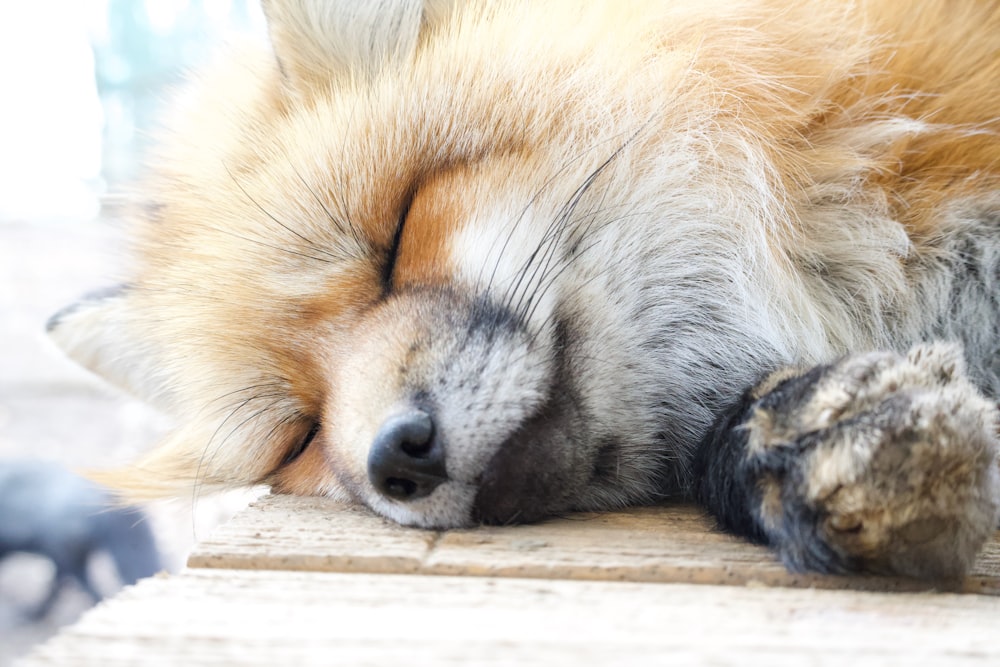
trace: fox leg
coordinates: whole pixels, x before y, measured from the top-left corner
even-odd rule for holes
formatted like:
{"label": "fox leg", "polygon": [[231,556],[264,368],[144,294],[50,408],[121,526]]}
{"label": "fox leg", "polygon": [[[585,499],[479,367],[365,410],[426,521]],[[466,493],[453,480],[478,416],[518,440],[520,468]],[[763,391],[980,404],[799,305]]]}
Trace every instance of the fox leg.
{"label": "fox leg", "polygon": [[996,404],[982,396],[965,377],[961,353],[954,345],[916,345],[906,356],[879,352],[849,356],[831,364],[804,370],[785,369],[772,374],[746,393],[728,413],[721,416],[698,450],[694,467],[696,495],[727,529],[773,546],[789,569],[841,573],[861,571],[932,578],[962,576],[997,525],[1000,501],[998,413]]}

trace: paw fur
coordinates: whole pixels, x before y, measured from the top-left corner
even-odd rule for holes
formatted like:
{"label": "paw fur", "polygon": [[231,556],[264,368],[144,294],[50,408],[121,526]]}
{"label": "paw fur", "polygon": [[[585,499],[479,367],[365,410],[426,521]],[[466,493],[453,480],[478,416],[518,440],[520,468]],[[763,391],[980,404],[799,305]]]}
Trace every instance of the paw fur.
{"label": "paw fur", "polygon": [[1000,497],[996,404],[984,398],[967,380],[960,350],[948,344],[915,346],[906,356],[879,352],[852,356],[781,382],[757,401],[748,419],[747,462],[758,493],[755,511],[765,534],[791,569],[836,572],[864,571],[931,578],[961,577],[997,525]]}

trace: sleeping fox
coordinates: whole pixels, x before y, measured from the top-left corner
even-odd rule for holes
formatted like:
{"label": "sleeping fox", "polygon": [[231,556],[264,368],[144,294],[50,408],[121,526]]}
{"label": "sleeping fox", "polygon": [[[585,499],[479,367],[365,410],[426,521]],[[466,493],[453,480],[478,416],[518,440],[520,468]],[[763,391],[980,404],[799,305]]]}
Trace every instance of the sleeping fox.
{"label": "sleeping fox", "polygon": [[771,545],[790,569],[838,573],[864,571],[923,577],[960,577],[997,525],[1000,505],[997,401],[1000,378],[1000,2],[928,0],[903,7],[895,0],[789,2],[785,0],[271,0],[264,3],[271,44],[240,47],[198,77],[177,104],[131,215],[132,264],[121,285],[92,295],[52,317],[50,332],[72,358],[179,418],[180,427],[135,467],[104,476],[133,499],[266,482],[277,491],[352,499],[401,524],[438,528],[534,521],[573,510],[600,510],[686,498],[697,500],[729,531]]}

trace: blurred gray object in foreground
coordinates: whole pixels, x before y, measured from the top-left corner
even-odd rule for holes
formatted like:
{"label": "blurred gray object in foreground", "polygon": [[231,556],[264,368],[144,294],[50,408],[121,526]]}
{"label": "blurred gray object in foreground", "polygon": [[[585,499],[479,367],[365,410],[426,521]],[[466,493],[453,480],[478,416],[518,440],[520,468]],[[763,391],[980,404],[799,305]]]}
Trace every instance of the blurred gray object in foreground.
{"label": "blurred gray object in foreground", "polygon": [[160,557],[146,516],[139,508],[119,506],[109,491],[54,463],[28,460],[0,460],[0,560],[14,552],[34,553],[50,559],[55,567],[55,574],[49,594],[31,614],[37,618],[47,616],[67,582],[74,582],[97,602],[104,596],[91,579],[88,566],[92,555],[105,551],[112,558],[122,583],[131,584],[160,570]]}

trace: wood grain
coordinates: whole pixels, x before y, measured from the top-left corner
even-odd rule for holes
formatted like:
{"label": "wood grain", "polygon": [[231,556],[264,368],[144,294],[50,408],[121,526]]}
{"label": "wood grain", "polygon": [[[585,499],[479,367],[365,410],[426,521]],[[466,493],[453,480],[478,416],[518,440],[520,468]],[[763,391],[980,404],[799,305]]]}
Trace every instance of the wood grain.
{"label": "wood grain", "polygon": [[212,569],[192,569],[175,576],[146,580],[87,614],[79,623],[34,652],[20,667],[160,665],[407,665],[672,665],[683,664],[796,665],[1000,665],[1000,643],[995,639],[1000,597],[946,594],[867,592],[676,584],[669,585],[617,582]]}
{"label": "wood grain", "polygon": [[714,530],[712,520],[695,507],[638,508],[615,513],[575,515],[532,525],[435,532],[401,527],[360,508],[320,498],[269,496],[258,501],[198,547],[189,558],[189,567],[481,576],[646,582],[782,586],[885,591],[947,590],[1000,595],[1000,543],[996,539],[987,546],[969,576],[964,581],[928,582],[886,577],[837,577],[789,573],[768,550]]}
{"label": "wood grain", "polygon": [[403,573],[418,572],[439,535],[435,532],[407,528],[379,518],[363,507],[339,503],[321,498],[270,495],[262,497],[194,548],[188,560],[189,567]]}

